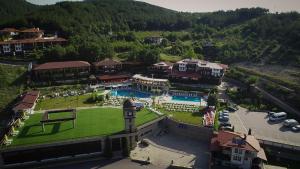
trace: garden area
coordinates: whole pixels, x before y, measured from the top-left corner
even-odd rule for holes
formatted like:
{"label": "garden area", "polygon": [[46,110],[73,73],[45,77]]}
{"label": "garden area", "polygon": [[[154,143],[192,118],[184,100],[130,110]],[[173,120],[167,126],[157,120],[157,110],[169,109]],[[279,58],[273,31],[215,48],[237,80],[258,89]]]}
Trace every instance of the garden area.
{"label": "garden area", "polygon": [[172,111],[168,111],[164,109],[159,109],[161,112],[167,115],[176,121],[189,124],[200,126],[202,126],[203,120],[203,113],[199,112],[190,112]]}
{"label": "garden area", "polygon": [[[24,126],[20,128],[19,133],[17,136],[12,137],[13,140],[11,146],[31,145],[36,144],[40,144],[73,139],[92,137],[102,136],[109,135],[121,132],[124,130],[124,123],[122,109],[112,108],[96,108],[92,109],[83,109],[77,111],[77,117],[76,121],[75,128],[72,127],[72,122],[70,121],[59,123],[45,124],[45,132],[43,132],[42,127],[40,121],[42,118],[43,113],[38,113],[31,115],[29,119],[26,120]],[[153,120],[159,117],[157,114],[151,112],[146,109],[137,112],[136,125],[138,126]],[[67,115],[62,112],[61,116],[64,117]],[[59,118],[60,114],[55,114],[56,118]]]}

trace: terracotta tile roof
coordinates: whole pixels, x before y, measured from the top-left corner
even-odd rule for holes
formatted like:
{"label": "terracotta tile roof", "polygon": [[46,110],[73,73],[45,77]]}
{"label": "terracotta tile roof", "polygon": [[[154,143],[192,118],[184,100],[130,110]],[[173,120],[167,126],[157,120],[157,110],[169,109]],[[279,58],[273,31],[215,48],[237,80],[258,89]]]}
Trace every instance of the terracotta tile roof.
{"label": "terracotta tile roof", "polygon": [[42,64],[39,65],[32,69],[35,70],[41,70],[56,69],[69,68],[86,67],[90,67],[90,64],[88,62],[84,61],[65,61],[61,62],[50,62]]}
{"label": "terracotta tile roof", "polygon": [[20,31],[14,28],[5,28],[1,30],[0,31],[1,32],[17,32]]}
{"label": "terracotta tile roof", "polygon": [[100,80],[107,80],[120,79],[124,79],[129,78],[132,76],[128,74],[118,74],[114,75],[101,75],[96,77]]}
{"label": "terracotta tile roof", "polygon": [[98,66],[107,66],[118,65],[123,64],[121,62],[108,58],[107,58],[103,60],[98,62],[94,62],[93,65]]}
{"label": "terracotta tile roof", "polygon": [[[220,131],[211,141],[211,149],[214,150],[218,150],[222,148],[223,147],[237,147],[250,151],[254,151],[259,152],[261,148],[258,141],[254,136],[250,135],[246,135],[246,138],[247,139],[244,139],[245,135],[244,135],[240,133],[225,131]],[[232,141],[236,138],[237,139],[244,140],[245,141],[244,144],[238,144]]]}
{"label": "terracotta tile roof", "polygon": [[25,29],[18,32],[27,33],[33,33],[38,32],[42,32],[44,31],[38,28],[28,28],[30,29]]}
{"label": "terracotta tile roof", "polygon": [[22,96],[22,97],[20,101],[15,105],[17,106],[14,106],[13,110],[16,112],[26,109],[32,108],[37,99],[38,99],[39,95],[40,92],[38,91],[30,91],[26,93]]}
{"label": "terracotta tile roof", "polygon": [[66,42],[67,40],[63,38],[55,37],[57,38],[38,38],[22,39],[10,40],[4,41],[0,41],[0,45],[7,44],[18,44],[23,43],[21,44],[36,43],[51,42]]}
{"label": "terracotta tile roof", "polygon": [[219,64],[221,63],[217,64],[222,67],[224,69],[228,69],[229,67],[229,66],[225,64]]}

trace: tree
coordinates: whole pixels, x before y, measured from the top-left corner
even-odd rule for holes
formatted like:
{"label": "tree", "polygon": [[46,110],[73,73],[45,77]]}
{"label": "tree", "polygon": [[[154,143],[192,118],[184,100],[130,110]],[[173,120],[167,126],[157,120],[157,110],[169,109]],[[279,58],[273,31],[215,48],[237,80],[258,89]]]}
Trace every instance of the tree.
{"label": "tree", "polygon": [[210,106],[217,106],[218,100],[216,94],[210,94],[207,101],[207,105]]}

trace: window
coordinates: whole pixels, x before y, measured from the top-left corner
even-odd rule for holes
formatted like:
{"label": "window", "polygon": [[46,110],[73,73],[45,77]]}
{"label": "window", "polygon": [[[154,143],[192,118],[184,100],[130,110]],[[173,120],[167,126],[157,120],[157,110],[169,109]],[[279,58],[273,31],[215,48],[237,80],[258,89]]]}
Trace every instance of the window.
{"label": "window", "polygon": [[15,44],[15,51],[20,52],[18,51],[22,51],[22,45],[20,44]]}
{"label": "window", "polygon": [[233,158],[234,161],[241,161],[242,157],[241,159],[241,156],[237,155],[234,155]]}
{"label": "window", "polygon": [[10,45],[8,43],[7,45],[3,45],[3,49],[4,53],[9,53],[10,51]]}
{"label": "window", "polygon": [[235,148],[234,152],[237,154],[238,152],[238,148]]}

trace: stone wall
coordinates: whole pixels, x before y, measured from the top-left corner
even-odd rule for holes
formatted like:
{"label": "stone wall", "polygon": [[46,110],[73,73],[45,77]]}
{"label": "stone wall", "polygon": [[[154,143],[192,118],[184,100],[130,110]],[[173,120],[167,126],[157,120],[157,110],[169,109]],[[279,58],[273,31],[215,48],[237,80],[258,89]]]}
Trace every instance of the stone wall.
{"label": "stone wall", "polygon": [[169,131],[175,134],[185,137],[187,137],[201,141],[207,142],[211,142],[210,141],[213,135],[213,129],[211,128],[197,126],[183,123],[178,122],[169,118],[166,121],[167,126]]}

